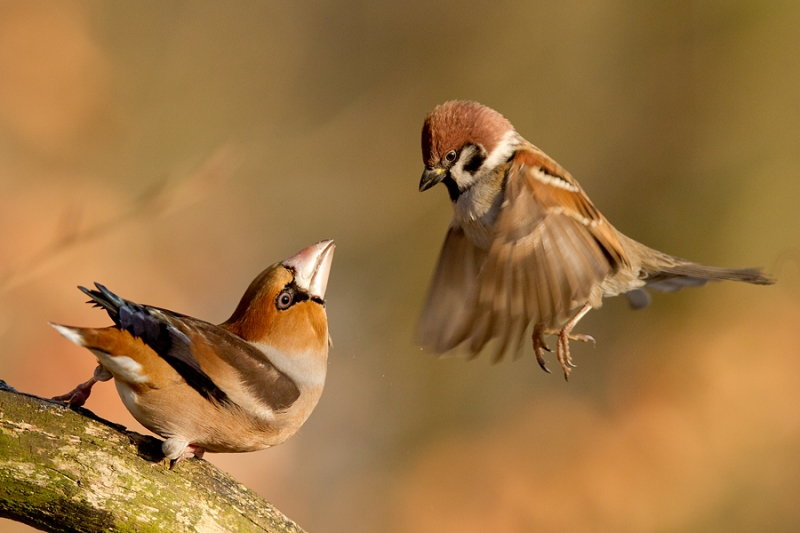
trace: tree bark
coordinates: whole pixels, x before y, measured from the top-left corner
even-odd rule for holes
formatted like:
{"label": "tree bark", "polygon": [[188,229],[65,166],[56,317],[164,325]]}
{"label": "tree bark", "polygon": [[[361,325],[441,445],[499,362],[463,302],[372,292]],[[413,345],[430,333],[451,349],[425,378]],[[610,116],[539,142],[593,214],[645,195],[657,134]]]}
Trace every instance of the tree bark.
{"label": "tree bark", "polygon": [[0,517],[12,519],[46,531],[57,532],[95,532],[166,531],[303,533],[299,527],[262,498],[204,460],[190,459],[180,463],[172,471],[161,453],[161,440],[128,431],[123,427],[103,420],[84,408],[68,409],[63,403],[18,393],[0,380]]}

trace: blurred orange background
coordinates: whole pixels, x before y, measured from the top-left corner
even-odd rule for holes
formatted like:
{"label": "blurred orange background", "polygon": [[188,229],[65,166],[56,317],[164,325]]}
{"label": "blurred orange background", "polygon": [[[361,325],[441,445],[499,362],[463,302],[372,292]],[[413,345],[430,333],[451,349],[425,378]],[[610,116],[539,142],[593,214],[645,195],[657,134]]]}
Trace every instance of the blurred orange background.
{"label": "blurred orange background", "polygon": [[[227,318],[252,278],[263,268],[322,238],[335,238],[338,245],[327,296],[332,348],[326,392],[302,431],[280,447],[256,453],[206,456],[311,532],[790,531],[800,530],[800,225],[797,206],[800,187],[800,3],[755,0],[662,2],[574,1],[558,3],[384,2],[132,2],[4,1],[0,8],[0,377],[19,390],[45,396],[64,393],[91,375],[95,359],[54,332],[46,322],[100,326],[110,323],[75,287],[98,281],[127,298],[219,322]],[[438,359],[412,344],[414,324],[452,211],[444,190],[417,193],[422,166],[418,138],[424,115],[437,104],[452,98],[474,99],[500,110],[520,132],[571,171],[606,216],[623,232],[660,250],[710,264],[765,267],[780,280],[773,288],[726,284],[656,296],[649,310],[634,313],[618,298],[583,320],[579,331],[594,334],[598,346],[572,345],[578,367],[569,381],[541,372],[526,345],[525,358],[491,367],[487,360]],[[111,384],[100,384],[86,406],[101,416],[146,433],[127,413]],[[3,532],[29,531],[26,526],[0,520]]]}

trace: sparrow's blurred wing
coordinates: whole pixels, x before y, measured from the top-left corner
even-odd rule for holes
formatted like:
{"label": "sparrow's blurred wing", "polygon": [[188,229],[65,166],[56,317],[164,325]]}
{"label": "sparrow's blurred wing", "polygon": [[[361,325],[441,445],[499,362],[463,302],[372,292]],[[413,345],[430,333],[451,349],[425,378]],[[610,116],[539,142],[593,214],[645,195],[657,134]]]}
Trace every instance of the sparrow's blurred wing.
{"label": "sparrow's blurred wing", "polygon": [[479,278],[476,309],[468,344],[470,352],[477,353],[492,339],[497,339],[495,360],[499,360],[507,352],[516,352],[528,325],[532,322],[548,327],[560,326],[566,321],[573,309],[586,303],[607,275],[629,262],[614,229],[596,209],[577,183],[564,169],[538,149],[530,145],[514,156],[505,187],[503,204],[495,224],[494,238]]}
{"label": "sparrow's blurred wing", "polygon": [[462,229],[455,227],[450,227],[443,245],[417,328],[417,343],[434,349],[438,353],[443,353],[455,347],[468,337],[472,326],[478,275],[487,253],[479,249],[467,238]]}

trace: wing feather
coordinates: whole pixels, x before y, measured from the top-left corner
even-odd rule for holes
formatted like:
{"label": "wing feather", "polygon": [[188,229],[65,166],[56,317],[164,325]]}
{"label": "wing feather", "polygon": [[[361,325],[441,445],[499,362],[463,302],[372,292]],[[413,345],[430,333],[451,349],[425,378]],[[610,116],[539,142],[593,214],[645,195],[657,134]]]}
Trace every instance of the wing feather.
{"label": "wing feather", "polygon": [[525,331],[531,322],[549,327],[563,325],[575,308],[586,303],[597,286],[610,274],[629,262],[615,230],[600,214],[572,177],[554,161],[532,145],[526,145],[511,160],[505,182],[501,207],[493,229],[493,239],[487,251],[477,248],[457,225],[451,226],[442,249],[417,330],[417,340],[442,354],[463,343],[471,356],[477,356],[491,341],[494,347],[493,361],[500,360],[506,353],[519,351]]}
{"label": "wing feather", "polygon": [[487,252],[478,249],[472,244],[460,228],[451,227],[445,239],[429,289],[420,319],[417,326],[416,337],[419,344],[430,347],[439,353],[446,352],[466,340],[471,334],[477,286],[476,281]]}
{"label": "wing feather", "polygon": [[494,237],[478,279],[477,297],[469,348],[474,353],[481,350],[490,340],[497,339],[497,360],[506,352],[519,349],[526,328],[531,322],[549,327],[559,326],[567,320],[573,310],[588,301],[594,289],[609,274],[629,262],[613,228],[597,210],[569,174],[536,148],[516,154],[507,177],[503,204],[495,224]]}

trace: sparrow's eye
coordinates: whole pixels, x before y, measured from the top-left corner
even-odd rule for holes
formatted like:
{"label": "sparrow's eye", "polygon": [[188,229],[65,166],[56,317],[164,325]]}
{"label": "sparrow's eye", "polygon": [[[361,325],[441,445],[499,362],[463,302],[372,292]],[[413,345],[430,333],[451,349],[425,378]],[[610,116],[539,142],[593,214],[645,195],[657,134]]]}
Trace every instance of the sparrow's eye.
{"label": "sparrow's eye", "polygon": [[284,310],[290,307],[294,303],[293,293],[287,290],[285,290],[280,293],[276,299],[276,307],[280,310]]}
{"label": "sparrow's eye", "polygon": [[457,154],[455,150],[450,150],[452,151],[447,152],[444,157],[445,161],[451,163],[455,161],[457,157]]}

